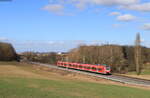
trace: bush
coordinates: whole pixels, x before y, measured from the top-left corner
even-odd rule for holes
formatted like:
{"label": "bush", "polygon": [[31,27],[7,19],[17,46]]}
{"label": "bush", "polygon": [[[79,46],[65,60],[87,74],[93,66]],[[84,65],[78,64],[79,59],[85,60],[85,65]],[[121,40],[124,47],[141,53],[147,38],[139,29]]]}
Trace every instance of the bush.
{"label": "bush", "polygon": [[57,54],[53,52],[48,53],[44,53],[32,52],[25,52],[21,54],[29,61],[39,62],[43,63],[56,64],[57,60]]}
{"label": "bush", "polygon": [[15,50],[12,45],[8,43],[4,43],[0,42],[0,61],[8,61],[19,60],[19,59],[18,55],[17,55]]}

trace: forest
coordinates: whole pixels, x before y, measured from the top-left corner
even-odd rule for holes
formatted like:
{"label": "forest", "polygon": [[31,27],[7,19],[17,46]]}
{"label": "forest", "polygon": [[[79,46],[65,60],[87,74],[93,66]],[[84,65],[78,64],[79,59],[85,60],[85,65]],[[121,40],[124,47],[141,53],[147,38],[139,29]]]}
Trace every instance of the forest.
{"label": "forest", "polygon": [[[24,54],[27,58],[28,60],[33,61],[39,62],[43,63],[56,64],[57,61],[62,61],[73,62],[91,64],[106,64],[111,66],[113,72],[122,73],[130,72],[131,71],[135,71],[136,68],[135,63],[135,49],[133,46],[129,46],[111,45],[103,45],[99,46],[95,45],[87,46],[89,45],[83,45],[76,48],[75,48],[64,54],[58,54],[54,52],[44,53],[43,53],[25,52]],[[150,61],[150,49],[145,47],[141,46],[141,62],[140,67],[141,69],[144,68],[144,64],[149,63]]]}

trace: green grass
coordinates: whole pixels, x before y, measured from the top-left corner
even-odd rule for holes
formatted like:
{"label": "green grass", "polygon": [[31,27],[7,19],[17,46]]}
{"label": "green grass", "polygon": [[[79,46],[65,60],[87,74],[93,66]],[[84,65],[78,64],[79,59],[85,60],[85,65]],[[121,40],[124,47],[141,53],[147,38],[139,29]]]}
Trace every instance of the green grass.
{"label": "green grass", "polygon": [[144,75],[150,75],[150,69],[146,69],[148,70],[143,70],[141,74]]}
{"label": "green grass", "polygon": [[52,80],[36,79],[18,78],[1,78],[0,81],[0,98],[150,98],[150,91],[141,89],[126,87],[119,86],[113,85],[107,85],[95,83],[86,82],[76,81],[66,81],[68,82],[61,80],[62,81],[56,80]]}
{"label": "green grass", "polygon": [[[140,75],[150,75],[150,69],[144,69],[142,70]],[[129,72],[126,74],[130,75],[134,75],[138,74],[134,71],[135,72]]]}
{"label": "green grass", "polygon": [[[150,98],[150,90],[146,90],[142,89],[128,87],[113,85],[103,84],[85,81],[77,80],[73,79],[61,78],[61,79],[57,76],[59,79],[52,79],[54,78],[46,79],[37,79],[29,77],[17,77],[1,76],[0,74],[0,98]],[[21,67],[19,67],[20,69],[21,71]],[[23,70],[27,70],[25,69],[23,68]],[[16,62],[15,65],[16,67]]]}
{"label": "green grass", "polygon": [[[150,64],[145,64],[144,63],[143,68],[140,75],[150,75]],[[134,75],[138,74],[134,71],[135,72],[130,72],[126,74],[130,75]]]}
{"label": "green grass", "polygon": [[144,69],[143,69],[141,74],[144,75],[150,75],[150,64],[146,64],[145,66],[144,64]]}

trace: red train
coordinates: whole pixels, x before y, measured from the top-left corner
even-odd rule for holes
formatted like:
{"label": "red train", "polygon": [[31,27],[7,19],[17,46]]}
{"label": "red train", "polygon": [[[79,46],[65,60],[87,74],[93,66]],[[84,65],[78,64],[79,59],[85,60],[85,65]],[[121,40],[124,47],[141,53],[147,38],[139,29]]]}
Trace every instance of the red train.
{"label": "red train", "polygon": [[104,74],[111,74],[111,70],[110,66],[106,65],[102,65],[98,64],[99,65],[85,64],[76,63],[66,62],[58,61],[57,64],[57,66],[63,67],[76,69],[88,71],[93,72]]}

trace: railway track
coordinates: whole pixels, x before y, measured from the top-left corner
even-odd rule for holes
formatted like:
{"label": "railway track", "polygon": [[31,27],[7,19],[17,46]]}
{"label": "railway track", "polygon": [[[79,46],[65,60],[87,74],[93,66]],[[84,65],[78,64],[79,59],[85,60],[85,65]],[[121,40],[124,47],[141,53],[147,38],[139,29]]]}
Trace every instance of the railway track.
{"label": "railway track", "polygon": [[122,83],[129,84],[137,85],[150,87],[150,80],[135,78],[126,76],[118,75],[104,75],[95,73],[91,73],[83,71],[71,69],[65,68],[63,68],[56,66],[48,64],[39,63],[35,62],[30,62],[30,63],[42,66],[51,67],[49,68],[54,68],[62,70],[74,72],[88,75],[100,78],[102,78],[118,82]]}

